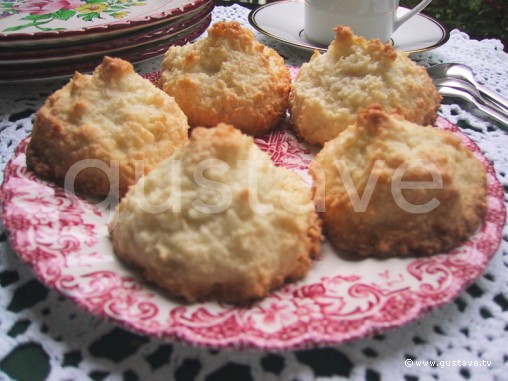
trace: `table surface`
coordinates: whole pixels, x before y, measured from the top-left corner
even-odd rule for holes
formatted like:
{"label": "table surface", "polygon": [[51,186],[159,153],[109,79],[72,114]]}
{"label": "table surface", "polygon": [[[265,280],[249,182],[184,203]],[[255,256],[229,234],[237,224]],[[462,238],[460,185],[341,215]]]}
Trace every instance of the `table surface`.
{"label": "table surface", "polygon": [[[251,351],[213,350],[159,340],[131,333],[108,321],[84,312],[70,301],[41,284],[26,265],[13,252],[5,232],[0,225],[0,380],[215,380],[344,380],[508,380],[508,277],[508,231],[505,226],[502,243],[483,275],[454,301],[405,326],[353,342],[309,350],[279,351]],[[459,31],[453,30],[446,44],[436,49],[412,55],[412,59],[424,66],[445,62],[457,62],[471,65],[479,81],[508,97],[508,56],[498,40],[475,41]],[[63,85],[64,81],[57,82],[0,86],[0,183],[3,179],[3,170],[18,144],[30,133],[34,113],[49,94]],[[459,126],[463,132],[477,143],[487,158],[492,161],[498,177],[506,190],[508,186],[508,160],[505,150],[508,145],[508,133],[483,115],[456,100],[444,100],[439,114]],[[308,60],[310,53],[290,47],[255,32],[257,39],[278,51],[290,65],[300,65]],[[215,7],[212,20],[237,20],[250,29],[247,18],[250,9],[237,5]],[[160,57],[135,66],[139,72],[151,72],[160,68]]]}

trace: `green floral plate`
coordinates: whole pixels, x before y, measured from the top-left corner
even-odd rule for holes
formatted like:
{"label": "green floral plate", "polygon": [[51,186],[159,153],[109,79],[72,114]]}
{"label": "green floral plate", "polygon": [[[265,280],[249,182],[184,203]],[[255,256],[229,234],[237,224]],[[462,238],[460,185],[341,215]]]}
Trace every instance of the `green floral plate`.
{"label": "green floral plate", "polygon": [[189,16],[214,0],[0,0],[0,47],[8,47],[13,48],[33,45],[33,41],[37,39],[37,44],[47,42],[52,43],[56,41],[71,42],[87,40],[91,37],[95,38],[120,34],[129,31]]}
{"label": "green floral plate", "polygon": [[114,56],[123,51],[140,48],[156,42],[170,41],[179,35],[178,40],[187,34],[192,34],[200,26],[205,24],[215,5],[211,2],[199,12],[193,12],[193,17],[178,18],[168,24],[164,23],[123,34],[110,39],[97,39],[87,43],[73,44],[66,46],[58,45],[53,47],[48,45],[43,49],[0,49],[0,79],[6,76],[6,71],[14,69],[20,70],[27,67],[40,69],[41,65],[53,64],[72,63],[106,55]]}

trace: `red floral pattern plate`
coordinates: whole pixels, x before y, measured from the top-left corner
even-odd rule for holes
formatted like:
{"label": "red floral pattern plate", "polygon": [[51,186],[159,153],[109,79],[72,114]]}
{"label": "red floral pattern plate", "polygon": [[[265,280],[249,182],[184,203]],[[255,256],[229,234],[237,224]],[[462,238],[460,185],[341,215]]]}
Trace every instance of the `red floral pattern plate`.
{"label": "red floral pattern plate", "polygon": [[[489,161],[484,157],[477,146],[448,121],[439,118],[437,126],[461,137],[466,145],[482,162],[488,172],[488,207],[482,224],[474,235],[460,246],[446,253],[424,258],[347,260],[342,258],[324,241],[321,256],[305,279],[288,285],[248,308],[214,303],[185,304],[171,299],[160,290],[149,285],[133,270],[124,266],[114,255],[106,226],[110,213],[104,202],[98,203],[66,193],[62,188],[39,179],[26,169],[24,154],[28,139],[19,146],[13,159],[6,168],[1,197],[4,224],[17,254],[31,266],[39,278],[49,286],[66,295],[91,313],[112,319],[125,327],[147,335],[183,341],[197,345],[216,347],[271,349],[290,349],[340,343],[408,323],[430,310],[449,302],[480,275],[499,246],[505,221],[504,192]],[[311,147],[302,142],[288,129],[280,129],[255,140],[259,147],[268,153],[275,163],[298,173],[308,180],[307,168],[313,155]]]}

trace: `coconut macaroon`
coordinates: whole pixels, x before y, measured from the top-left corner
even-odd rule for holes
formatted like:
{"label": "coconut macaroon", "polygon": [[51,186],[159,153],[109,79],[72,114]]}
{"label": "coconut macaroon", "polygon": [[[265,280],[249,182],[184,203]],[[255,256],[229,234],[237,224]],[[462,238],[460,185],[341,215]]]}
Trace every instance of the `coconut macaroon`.
{"label": "coconut macaroon", "polygon": [[160,87],[174,98],[188,117],[190,125],[211,127],[221,122],[231,124],[245,133],[252,135],[263,134],[277,125],[286,114],[291,81],[289,72],[282,57],[278,53],[255,40],[252,32],[244,28],[237,22],[217,22],[210,27],[206,38],[181,46],[170,47],[166,53],[162,65]]}
{"label": "coconut macaroon", "polygon": [[121,202],[109,226],[115,254],[126,262],[140,267],[147,279],[156,283],[174,295],[189,301],[216,300],[222,302],[243,303],[266,296],[269,292],[287,282],[299,279],[308,272],[320,246],[321,226],[311,198],[311,190],[299,176],[282,167],[275,167],[270,158],[253,143],[253,139],[229,125],[219,124],[216,128],[194,128],[189,143],[163,162],[135,185]]}
{"label": "coconut macaroon", "polygon": [[357,253],[361,255],[392,256],[425,255],[441,252],[454,247],[474,232],[481,222],[486,205],[486,175],[483,165],[462,143],[460,138],[450,132],[422,126],[406,121],[400,116],[387,114],[380,105],[374,105],[359,113],[356,124],[349,127],[337,137],[327,142],[311,164],[311,171],[315,180],[317,209],[322,213],[326,234],[336,248]]}
{"label": "coconut macaroon", "polygon": [[378,40],[367,40],[353,34],[349,27],[339,26],[335,28],[336,38],[330,45],[326,53],[320,55],[317,51],[311,58],[310,62],[303,64],[292,86],[290,105],[291,120],[297,132],[309,143],[321,145],[338,135],[356,120],[358,111],[374,103],[379,103],[388,111],[395,110],[409,121],[424,125],[431,124],[436,118],[441,99],[426,70],[410,60],[405,52],[397,51],[390,45],[382,43]]}
{"label": "coconut macaroon", "polygon": [[51,95],[36,113],[31,139],[27,149],[27,166],[39,176],[60,183],[70,180],[76,190],[91,195],[123,195],[139,176],[148,172],[159,162],[188,141],[188,125],[186,117],[173,98],[136,73],[130,63],[117,58],[106,57],[91,75],[75,74],[68,84]]}

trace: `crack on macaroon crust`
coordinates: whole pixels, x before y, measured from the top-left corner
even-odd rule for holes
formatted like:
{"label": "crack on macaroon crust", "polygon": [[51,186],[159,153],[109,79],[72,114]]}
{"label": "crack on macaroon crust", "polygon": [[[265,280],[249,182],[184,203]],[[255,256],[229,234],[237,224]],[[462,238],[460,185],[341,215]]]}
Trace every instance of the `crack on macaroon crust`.
{"label": "crack on macaroon crust", "polygon": [[187,116],[192,127],[201,126],[212,127],[222,122],[233,125],[243,132],[254,136],[264,134],[279,124],[286,117],[291,80],[289,70],[286,66],[282,57],[274,50],[256,41],[253,33],[236,22],[228,22],[220,21],[210,27],[206,38],[181,46],[171,46],[165,54],[161,70],[160,87],[175,99]]}

